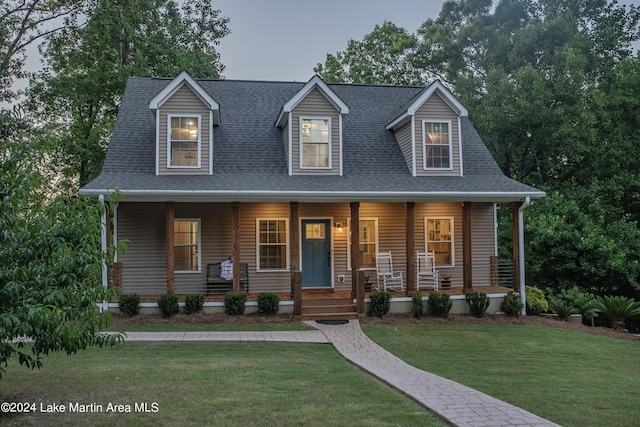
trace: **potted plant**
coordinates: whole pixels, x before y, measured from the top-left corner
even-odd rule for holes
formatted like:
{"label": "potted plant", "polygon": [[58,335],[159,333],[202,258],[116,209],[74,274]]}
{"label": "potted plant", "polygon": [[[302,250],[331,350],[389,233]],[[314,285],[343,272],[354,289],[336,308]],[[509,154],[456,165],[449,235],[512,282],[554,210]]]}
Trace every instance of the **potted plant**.
{"label": "potted plant", "polygon": [[451,275],[447,274],[442,274],[441,277],[442,277],[441,282],[441,288],[444,289],[449,289],[451,286]]}
{"label": "potted plant", "polygon": [[364,278],[365,288],[365,292],[371,292],[373,283],[372,280],[372,276],[368,274],[365,274]]}

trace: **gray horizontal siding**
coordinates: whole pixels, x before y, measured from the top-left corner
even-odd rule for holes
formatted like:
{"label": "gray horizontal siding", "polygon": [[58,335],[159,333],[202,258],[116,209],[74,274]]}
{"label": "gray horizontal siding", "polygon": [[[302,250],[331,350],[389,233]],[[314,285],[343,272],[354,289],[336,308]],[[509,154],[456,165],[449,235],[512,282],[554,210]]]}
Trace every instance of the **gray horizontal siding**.
{"label": "gray horizontal siding", "polygon": [[[118,211],[118,240],[130,240],[127,252],[118,256],[122,264],[123,293],[156,294],[166,293],[165,222],[165,203],[131,203],[121,202]],[[175,218],[201,218],[201,271],[197,273],[175,273],[175,292],[180,294],[205,292],[206,264],[220,262],[232,254],[232,239],[231,208],[229,203],[176,203]],[[240,261],[249,265],[250,292],[276,291],[285,292],[290,290],[290,271],[257,271],[256,246],[257,233],[256,219],[290,218],[289,203],[241,203],[239,208],[240,218]],[[406,278],[406,212],[404,203],[360,203],[360,218],[375,218],[378,222],[378,251],[391,251],[395,270],[403,272]],[[350,206],[345,204],[300,204],[299,211],[300,220],[307,219],[329,218],[334,226],[337,221],[343,223],[343,230],[339,231],[332,226],[333,284],[337,290],[351,290],[351,273],[348,263]],[[489,283],[489,257],[494,253],[495,235],[493,216],[493,205],[488,203],[472,204],[473,285],[485,285]],[[415,244],[417,252],[425,249],[426,239],[424,224],[424,217],[454,217],[454,238],[455,266],[440,269],[452,274],[455,285],[462,285],[462,211],[458,203],[420,203],[415,206]],[[345,276],[344,282],[338,282],[338,276]]]}
{"label": "gray horizontal siding", "polygon": [[[314,88],[293,110],[291,123],[292,129],[292,154],[291,152],[293,171],[293,175],[339,175],[340,171],[340,130],[339,113],[335,108],[322,94],[319,90]],[[300,116],[307,117],[331,117],[331,157],[332,167],[330,170],[326,169],[300,169]]]}
{"label": "gray horizontal siding", "polygon": [[[183,85],[172,97],[163,104],[157,113],[160,115],[159,126],[159,175],[209,175],[210,153],[210,111],[190,88],[188,85]],[[201,115],[200,132],[201,154],[201,168],[197,169],[193,168],[167,168],[168,127],[167,121],[168,115],[177,114],[185,115],[190,114]]]}
{"label": "gray horizontal siding", "polygon": [[[416,164],[418,176],[460,176],[460,170],[459,130],[458,121],[458,116],[444,100],[436,92],[426,101],[416,113],[415,118],[415,124]],[[422,131],[422,126],[423,120],[435,121],[442,120],[451,122],[451,137],[453,170],[424,170],[424,154],[423,147],[424,143]]]}

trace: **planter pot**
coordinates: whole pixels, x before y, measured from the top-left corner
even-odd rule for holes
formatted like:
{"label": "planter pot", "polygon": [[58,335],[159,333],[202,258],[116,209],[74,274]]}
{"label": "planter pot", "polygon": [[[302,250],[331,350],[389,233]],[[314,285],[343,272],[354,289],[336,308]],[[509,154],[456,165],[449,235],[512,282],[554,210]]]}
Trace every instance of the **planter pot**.
{"label": "planter pot", "polygon": [[372,288],[372,283],[365,283],[365,292],[371,292]]}
{"label": "planter pot", "polygon": [[441,283],[441,288],[444,289],[449,289],[451,286],[451,281],[449,280],[442,280]]}

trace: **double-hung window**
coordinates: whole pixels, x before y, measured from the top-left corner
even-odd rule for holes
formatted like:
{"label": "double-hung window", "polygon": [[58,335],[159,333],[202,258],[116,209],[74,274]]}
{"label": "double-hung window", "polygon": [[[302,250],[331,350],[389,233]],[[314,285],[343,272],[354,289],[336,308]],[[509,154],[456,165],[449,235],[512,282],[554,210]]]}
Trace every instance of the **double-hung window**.
{"label": "double-hung window", "polygon": [[175,261],[174,270],[184,272],[199,271],[200,267],[200,219],[174,219],[174,251]]}
{"label": "double-hung window", "polygon": [[[376,268],[376,255],[378,247],[378,228],[377,219],[373,218],[359,218],[359,249],[361,260],[360,268]],[[348,261],[348,268],[351,269],[351,238],[349,238]],[[349,224],[349,230],[351,230],[351,224]]]}
{"label": "double-hung window", "polygon": [[331,140],[330,136],[331,124],[331,118],[306,118],[302,117],[300,121],[301,162],[301,168],[330,168],[330,150]]}
{"label": "double-hung window", "polygon": [[450,122],[437,122],[423,121],[423,137],[424,145],[423,166],[425,170],[433,169],[448,170],[452,169],[452,154],[451,131],[451,126]]}
{"label": "double-hung window", "polygon": [[435,253],[436,266],[453,266],[455,261],[454,256],[454,219],[450,217],[448,218],[425,218],[426,241],[425,244],[427,251]]}
{"label": "double-hung window", "polygon": [[285,219],[257,219],[257,226],[258,233],[257,240],[257,270],[287,270],[288,236],[288,221]]}
{"label": "double-hung window", "polygon": [[196,168],[200,166],[200,123],[201,121],[199,116],[181,116],[172,115],[168,116],[169,124],[169,167],[194,167]]}

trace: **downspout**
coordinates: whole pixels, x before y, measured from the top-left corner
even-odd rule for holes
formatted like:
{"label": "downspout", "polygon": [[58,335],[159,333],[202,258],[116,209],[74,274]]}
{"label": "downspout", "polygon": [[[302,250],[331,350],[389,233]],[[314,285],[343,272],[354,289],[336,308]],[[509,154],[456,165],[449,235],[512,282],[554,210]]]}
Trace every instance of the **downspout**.
{"label": "downspout", "polygon": [[[106,224],[109,219],[107,216],[107,212],[104,199],[104,195],[100,194],[99,197],[99,201],[101,208],[102,212],[101,219],[101,249],[103,256],[101,281],[103,286],[108,287],[107,255],[107,229]],[[102,301],[102,305],[100,307],[100,313],[108,309],[108,301]]]}
{"label": "downspout", "polygon": [[525,271],[524,240],[524,210],[531,205],[530,197],[526,196],[523,204],[519,207],[518,212],[518,216],[519,250],[519,271],[520,293],[523,305],[522,311],[522,315],[526,315],[526,303],[525,280]]}

